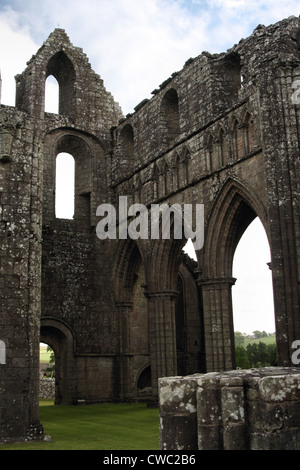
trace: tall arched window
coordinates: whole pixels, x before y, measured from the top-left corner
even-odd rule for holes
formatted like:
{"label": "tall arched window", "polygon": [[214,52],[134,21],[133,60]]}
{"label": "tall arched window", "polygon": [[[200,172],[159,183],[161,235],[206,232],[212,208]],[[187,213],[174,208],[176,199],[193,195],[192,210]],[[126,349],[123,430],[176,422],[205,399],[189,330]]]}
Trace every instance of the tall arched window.
{"label": "tall arched window", "polygon": [[254,330],[265,331],[268,333],[275,333],[275,327],[272,280],[272,276],[268,264],[270,261],[270,248],[264,228],[258,217],[256,217],[246,230],[241,238],[234,255],[233,266],[233,275],[237,280],[235,285],[232,290],[234,326],[235,331],[251,334]]}
{"label": "tall arched window", "polygon": [[49,75],[46,80],[45,89],[45,112],[53,113],[58,114],[59,112],[59,85],[57,81],[53,75]]}
{"label": "tall arched window", "polygon": [[67,153],[59,153],[56,158],[56,175],[55,210],[57,218],[72,219],[74,216],[75,182],[75,164],[74,159],[72,155]]}

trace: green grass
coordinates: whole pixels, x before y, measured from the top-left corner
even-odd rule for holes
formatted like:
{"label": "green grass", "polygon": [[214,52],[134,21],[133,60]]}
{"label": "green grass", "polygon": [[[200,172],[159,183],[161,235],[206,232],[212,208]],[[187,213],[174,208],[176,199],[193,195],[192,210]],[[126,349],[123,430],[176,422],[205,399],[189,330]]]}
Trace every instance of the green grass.
{"label": "green grass", "polygon": [[8,444],[0,446],[0,450],[159,450],[159,433],[158,408],[148,408],[146,404],[103,404],[83,406],[53,406],[52,402],[48,400],[40,402],[40,420],[44,427],[44,433],[51,436],[51,442],[40,442],[16,444]]}
{"label": "green grass", "polygon": [[275,334],[273,334],[266,337],[254,339],[245,339],[245,341],[243,345],[245,348],[248,344],[252,344],[262,342],[268,345],[271,344],[275,344],[276,342],[276,338]]}
{"label": "green grass", "polygon": [[46,347],[40,347],[40,362],[43,363],[49,363],[50,358],[50,354],[51,354],[47,349]]}

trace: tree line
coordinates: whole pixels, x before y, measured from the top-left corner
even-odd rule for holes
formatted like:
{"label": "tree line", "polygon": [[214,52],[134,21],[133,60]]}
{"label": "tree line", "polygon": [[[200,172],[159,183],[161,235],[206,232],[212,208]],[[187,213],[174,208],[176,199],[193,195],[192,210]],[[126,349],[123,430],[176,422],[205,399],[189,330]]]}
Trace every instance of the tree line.
{"label": "tree line", "polygon": [[[244,343],[246,339],[245,335],[244,335],[236,331],[235,336],[235,345],[236,367],[243,369],[261,367],[277,366],[276,344],[267,344],[261,341],[258,343],[249,343],[245,348]],[[262,333],[265,335],[263,336],[255,334],[255,338],[262,338],[270,335],[264,332],[253,332],[256,333]]]}

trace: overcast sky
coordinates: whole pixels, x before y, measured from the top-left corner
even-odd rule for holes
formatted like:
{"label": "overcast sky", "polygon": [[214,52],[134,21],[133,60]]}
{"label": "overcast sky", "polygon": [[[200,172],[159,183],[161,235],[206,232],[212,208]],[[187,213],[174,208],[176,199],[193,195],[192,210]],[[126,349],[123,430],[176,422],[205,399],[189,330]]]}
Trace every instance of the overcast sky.
{"label": "overcast sky", "polygon": [[[300,12],[299,0],[267,0],[263,2],[256,0],[100,0],[0,0],[0,66],[2,78],[2,104],[15,105],[15,83],[14,76],[24,70],[27,62],[56,27],[64,28],[74,46],[81,47],[88,57],[94,71],[100,75],[106,88],[120,105],[125,115],[133,110],[135,106],[145,98],[151,98],[151,92],[173,73],[182,69],[185,62],[191,57],[195,57],[205,50],[212,53],[225,51],[251,34],[258,24],[269,25],[291,15],[299,16]],[[249,261],[243,260],[240,265],[245,266],[246,262],[254,261],[254,254],[261,248],[259,258],[267,273],[267,278],[262,295],[264,302],[260,301],[259,306],[252,306],[244,291],[248,286],[251,298],[262,298],[258,295],[253,295],[253,288],[249,279],[242,283],[240,275],[241,295],[248,300],[242,304],[238,304],[238,296],[234,298],[235,310],[240,312],[235,319],[235,327],[240,331],[250,332],[254,329],[274,331],[273,311],[272,301],[267,301],[271,278],[265,264],[270,261],[267,244],[263,250],[264,238],[255,238],[256,248],[251,252],[249,242],[254,240],[254,231],[246,242],[246,254],[251,253]],[[257,267],[252,268],[258,274]],[[256,234],[260,233],[256,227]]]}
{"label": "overcast sky", "polygon": [[145,98],[151,97],[151,92],[175,71],[181,70],[187,59],[198,56],[204,50],[211,52],[222,52],[230,48],[242,38],[249,36],[258,24],[268,25],[291,15],[299,16],[300,12],[299,0],[266,0],[262,2],[257,0],[212,0],[208,1],[194,0],[83,0],[0,0],[0,64],[3,82],[2,97],[2,104],[14,104],[15,95],[14,76],[24,70],[26,63],[56,27],[64,28],[74,46],[82,47],[89,58],[93,69],[101,76],[107,89],[111,92],[126,114]]}

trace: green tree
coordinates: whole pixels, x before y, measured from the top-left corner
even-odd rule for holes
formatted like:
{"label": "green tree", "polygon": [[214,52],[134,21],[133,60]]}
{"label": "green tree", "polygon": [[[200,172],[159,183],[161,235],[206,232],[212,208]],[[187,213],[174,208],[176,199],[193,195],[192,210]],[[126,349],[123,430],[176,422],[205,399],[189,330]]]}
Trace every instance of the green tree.
{"label": "green tree", "polygon": [[55,355],[53,349],[49,346],[47,346],[47,352],[50,352],[49,363],[53,363],[51,364],[55,363]]}
{"label": "green tree", "polygon": [[259,341],[257,355],[258,364],[257,362],[257,367],[264,367],[269,365],[268,362],[268,356],[267,347],[266,343],[260,342]]}
{"label": "green tree", "polygon": [[48,376],[50,375],[52,378],[55,374],[55,354],[51,347],[49,346],[47,346],[47,351],[50,352],[49,362],[49,366],[45,369],[45,373],[47,377]]}
{"label": "green tree", "polygon": [[276,366],[277,362],[276,345],[274,344],[267,345],[266,343],[260,342],[258,343],[248,344],[246,350],[248,359],[251,367],[257,367]]}
{"label": "green tree", "polygon": [[269,365],[272,366],[277,366],[277,351],[276,344],[269,344],[267,347],[268,359]]}
{"label": "green tree", "polygon": [[258,351],[257,344],[255,343],[251,344],[248,344],[246,348],[247,355],[250,365],[250,367],[257,367],[258,359]]}
{"label": "green tree", "polygon": [[247,369],[250,367],[250,363],[248,358],[246,349],[242,346],[236,346],[235,350],[236,366],[238,368],[243,369]]}
{"label": "green tree", "polygon": [[242,333],[237,331],[237,332],[234,333],[235,343],[236,346],[242,346],[244,344],[245,340],[245,335]]}
{"label": "green tree", "polygon": [[267,337],[269,336],[267,332],[266,331],[262,331],[257,330],[253,331],[253,335],[254,335],[256,339]]}

